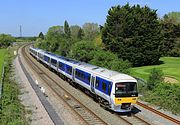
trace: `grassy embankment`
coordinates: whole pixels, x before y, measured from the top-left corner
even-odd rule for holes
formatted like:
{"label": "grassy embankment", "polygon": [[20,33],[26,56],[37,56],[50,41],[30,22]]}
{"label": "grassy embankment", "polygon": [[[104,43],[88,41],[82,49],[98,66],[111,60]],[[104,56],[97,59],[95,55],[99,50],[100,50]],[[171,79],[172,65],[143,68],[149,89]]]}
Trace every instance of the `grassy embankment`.
{"label": "grassy embankment", "polygon": [[[145,101],[160,107],[161,108],[169,110],[167,111],[171,111],[175,114],[180,114],[180,106],[179,108],[180,100],[180,57],[163,57],[160,59],[163,63],[163,64],[151,66],[147,66],[132,68],[131,71],[133,75],[133,76],[142,78],[146,80],[148,79],[150,73],[153,68],[159,69],[163,71],[164,77],[166,82],[164,82],[156,84],[155,88],[151,90],[149,90],[145,87],[139,85],[139,90],[143,96],[141,97],[140,98]],[[167,83],[166,79],[170,80],[168,82],[174,84],[165,84]]]}
{"label": "grassy embankment", "polygon": [[1,74],[2,74],[2,70],[4,61],[4,57],[6,50],[7,49],[0,49],[0,78],[0,80],[2,75]]}
{"label": "grassy embankment", "polygon": [[133,76],[142,78],[146,80],[148,79],[150,72],[153,68],[161,69],[163,72],[165,76],[165,77],[172,78],[178,81],[176,82],[179,83],[180,83],[180,57],[164,57],[160,58],[160,62],[161,61],[164,63],[159,65],[148,66],[136,67],[131,69],[131,72]]}
{"label": "grassy embankment", "polygon": [[[0,50],[0,65],[4,64],[2,63],[3,61],[1,60],[4,60],[5,64],[4,75],[5,76],[3,82],[3,86],[2,97],[0,100],[0,125],[23,125],[28,124],[25,117],[25,109],[18,97],[20,94],[19,87],[13,78],[12,68],[13,70],[12,63],[13,58],[14,60],[13,52],[14,50],[12,49],[18,49],[16,48],[11,48],[8,50]],[[0,69],[2,67],[1,65]]]}

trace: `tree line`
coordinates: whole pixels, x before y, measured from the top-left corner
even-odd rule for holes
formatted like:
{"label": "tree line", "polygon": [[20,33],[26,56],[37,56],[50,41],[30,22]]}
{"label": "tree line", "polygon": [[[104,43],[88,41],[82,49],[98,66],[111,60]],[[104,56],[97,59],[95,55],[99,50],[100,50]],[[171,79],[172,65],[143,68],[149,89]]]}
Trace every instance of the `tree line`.
{"label": "tree line", "polygon": [[[82,27],[75,25],[69,26],[67,21],[64,22],[64,26],[56,26],[50,27],[46,35],[43,35],[42,32],[40,34],[36,44],[37,46],[47,50],[64,56],[68,56],[77,59],[81,61],[89,62],[93,63],[97,61],[92,61],[89,59],[98,59],[97,64],[100,59],[94,56],[101,55],[103,57],[100,53],[104,53],[108,52],[114,54],[120,60],[128,62],[128,65],[139,66],[157,64],[159,63],[159,58],[162,56],[180,56],[180,43],[179,39],[180,33],[180,28],[179,15],[173,12],[165,15],[162,19],[158,18],[156,10],[153,10],[146,6],[142,7],[139,5],[129,6],[131,5],[127,4],[123,6],[118,5],[113,7],[109,9],[106,21],[104,26],[99,26],[95,23],[85,23]],[[96,50],[96,55],[92,56],[90,51]],[[106,66],[109,68],[108,63]],[[105,66],[102,63],[101,66]],[[108,58],[107,56],[103,58]],[[92,50],[92,46],[94,47]]]}
{"label": "tree line", "polygon": [[[137,66],[150,65],[159,63],[159,58],[162,56],[180,56],[180,22],[179,20],[180,16],[179,12],[172,12],[164,15],[164,16],[161,20],[157,15],[156,10],[153,10],[147,6],[142,7],[139,5],[129,6],[131,5],[127,4],[123,6],[118,5],[110,8],[108,12],[106,21],[104,25],[100,26],[96,23],[86,23],[82,26],[74,25],[70,26],[66,20],[63,26],[54,26],[50,27],[48,31],[45,35],[41,32],[38,37],[26,38],[14,38],[10,35],[2,34],[0,36],[0,47],[3,48],[9,46],[12,42],[17,41],[28,40],[26,39],[36,40],[36,46],[49,51],[54,52],[63,56],[67,56],[72,57],[81,61],[90,62],[90,61],[94,63],[94,61],[83,59],[83,56],[78,50],[77,44],[82,44],[81,52],[88,51],[87,47],[93,47],[89,44],[92,42],[95,46],[96,56],[101,54],[98,53],[103,53],[108,52],[114,54],[118,59],[123,61],[128,62],[128,65]],[[90,57],[84,57],[86,58],[97,59],[101,59],[90,55]],[[94,49],[89,48],[89,49],[94,51]],[[78,52],[77,54],[76,49]]]}
{"label": "tree line", "polygon": [[94,23],[86,23],[81,27],[77,25],[69,26],[68,22],[66,21],[65,21],[63,26],[54,26],[50,27],[46,35],[45,35],[41,32],[39,33],[39,37],[36,41],[35,46],[54,53],[64,56],[88,63],[89,63],[110,69],[122,72],[124,72],[128,73],[130,71],[128,70],[131,65],[128,61],[124,61],[121,59],[119,59],[117,55],[109,51],[104,50],[102,44],[100,28],[99,28],[98,24]]}

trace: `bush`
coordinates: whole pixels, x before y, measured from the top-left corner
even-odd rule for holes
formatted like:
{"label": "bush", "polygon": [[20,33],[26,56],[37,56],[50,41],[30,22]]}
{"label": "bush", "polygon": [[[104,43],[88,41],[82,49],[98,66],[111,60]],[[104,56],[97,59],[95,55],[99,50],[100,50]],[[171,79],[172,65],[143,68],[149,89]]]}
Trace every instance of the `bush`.
{"label": "bush", "polygon": [[77,60],[82,61],[87,63],[94,58],[94,54],[96,50],[97,51],[99,48],[95,45],[93,41],[82,41],[78,42],[73,45],[72,46],[70,50],[70,52],[68,56],[69,57]]}
{"label": "bush", "polygon": [[151,72],[150,73],[149,80],[148,78],[147,85],[147,89],[149,90],[153,90],[156,86],[162,82],[163,82],[163,74],[162,70],[154,68],[153,68]]}
{"label": "bush", "polygon": [[161,83],[159,84],[155,87],[153,91],[148,91],[150,92],[146,93],[145,97],[145,101],[147,101],[156,105],[160,106],[165,109],[171,110],[174,114],[179,114],[180,112],[180,105],[179,107],[180,101],[180,86],[178,85],[166,83]]}
{"label": "bush", "polygon": [[130,64],[128,61],[122,61],[124,60],[117,58],[119,57],[111,52],[102,50],[99,50],[95,52],[94,55],[93,59],[88,63],[90,63],[98,66],[107,68],[108,69],[114,70],[119,72],[128,73],[129,73],[129,69],[131,65]]}
{"label": "bush", "polygon": [[11,45],[12,43],[16,41],[15,38],[10,35],[4,34],[0,34],[0,48],[5,48]]}

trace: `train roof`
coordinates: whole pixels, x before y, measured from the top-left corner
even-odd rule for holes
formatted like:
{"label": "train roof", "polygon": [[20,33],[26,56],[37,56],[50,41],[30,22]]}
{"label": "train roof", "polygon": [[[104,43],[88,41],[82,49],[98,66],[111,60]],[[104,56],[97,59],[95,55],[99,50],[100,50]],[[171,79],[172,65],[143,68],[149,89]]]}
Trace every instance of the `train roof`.
{"label": "train roof", "polygon": [[80,66],[82,68],[88,69],[90,71],[100,75],[109,79],[114,80],[134,80],[134,78],[126,74],[120,73],[116,71],[114,71],[104,68],[93,65],[86,63],[81,62],[81,63],[78,64],[78,66]]}
{"label": "train roof", "polygon": [[30,49],[37,51],[37,52],[44,51],[44,50],[37,48],[35,48],[31,46]]}
{"label": "train roof", "polygon": [[54,54],[49,52],[45,52],[45,53],[50,55],[59,59],[61,59],[65,61],[67,61],[71,63],[75,64],[79,63],[79,61],[65,57]]}
{"label": "train roof", "polygon": [[[61,56],[45,51],[42,50],[45,54],[47,54],[58,59],[60,59],[68,62],[69,63],[76,65],[78,67],[83,69],[87,71],[87,70],[94,73],[106,78],[113,80],[126,80],[137,81],[134,78],[126,74],[120,73],[116,71],[113,71],[108,69],[93,65],[83,62],[78,61],[76,60]],[[41,50],[41,49],[35,49],[37,50]]]}

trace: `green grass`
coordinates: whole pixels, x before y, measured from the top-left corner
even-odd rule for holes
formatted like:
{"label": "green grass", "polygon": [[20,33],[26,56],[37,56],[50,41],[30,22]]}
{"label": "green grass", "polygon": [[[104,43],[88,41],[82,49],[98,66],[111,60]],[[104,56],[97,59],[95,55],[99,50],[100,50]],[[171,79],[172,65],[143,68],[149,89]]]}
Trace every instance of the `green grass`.
{"label": "green grass", "polygon": [[180,61],[180,57],[163,57],[159,59],[161,60],[159,61],[163,61],[163,64],[150,66],[146,66],[131,68],[131,73],[133,76],[142,78],[146,80],[148,79],[150,72],[153,68],[157,68],[162,70],[165,76],[171,77],[174,78],[179,81],[178,83],[180,83]]}
{"label": "green grass", "polygon": [[6,49],[0,49],[0,80],[1,78],[2,74],[1,76],[2,72],[2,67],[4,62],[5,52],[6,54]]}

